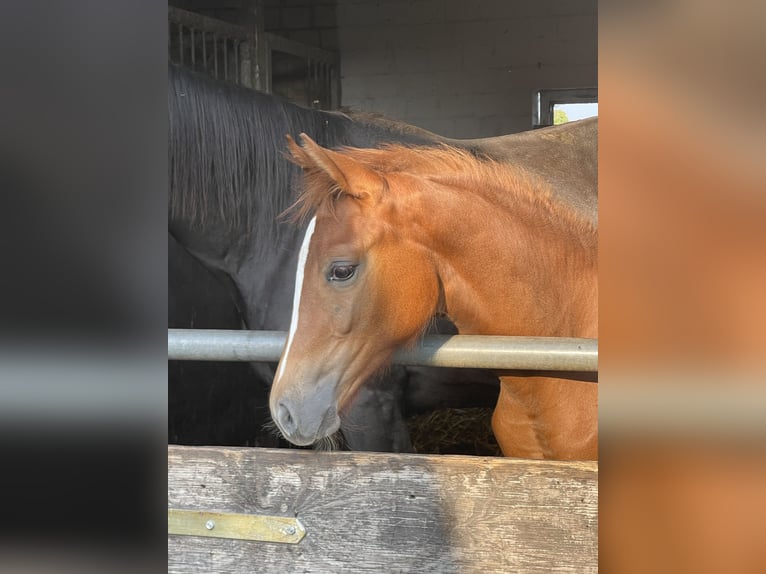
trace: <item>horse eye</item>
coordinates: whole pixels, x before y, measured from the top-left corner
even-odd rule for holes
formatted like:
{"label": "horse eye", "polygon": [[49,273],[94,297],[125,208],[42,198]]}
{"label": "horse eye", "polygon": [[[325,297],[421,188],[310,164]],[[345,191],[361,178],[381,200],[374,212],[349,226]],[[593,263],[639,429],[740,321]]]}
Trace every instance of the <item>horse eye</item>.
{"label": "horse eye", "polygon": [[329,280],[332,281],[346,281],[350,279],[354,276],[357,266],[358,265],[354,265],[347,264],[343,265],[333,265],[330,271]]}

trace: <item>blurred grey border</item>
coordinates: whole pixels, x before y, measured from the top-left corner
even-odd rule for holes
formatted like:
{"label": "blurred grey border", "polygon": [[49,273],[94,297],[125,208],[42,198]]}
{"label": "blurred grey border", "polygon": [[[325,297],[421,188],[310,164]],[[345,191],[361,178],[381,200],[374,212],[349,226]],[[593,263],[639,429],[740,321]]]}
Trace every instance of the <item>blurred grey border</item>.
{"label": "blurred grey border", "polygon": [[[166,495],[166,326],[167,270],[166,202],[167,152],[166,85],[167,3],[156,2],[76,1],[5,4],[0,22],[0,190],[0,433],[5,470],[0,480],[6,514],[0,542],[13,542],[13,571],[25,571],[25,556],[31,569],[43,572],[39,549],[55,547],[74,564],[100,564],[95,570],[123,570],[134,558],[142,571],[165,570],[164,500]],[[6,399],[21,393],[30,399],[23,407]],[[0,544],[0,570],[9,557]],[[67,570],[67,560],[54,562],[56,571]],[[99,560],[80,559],[93,551]]]}

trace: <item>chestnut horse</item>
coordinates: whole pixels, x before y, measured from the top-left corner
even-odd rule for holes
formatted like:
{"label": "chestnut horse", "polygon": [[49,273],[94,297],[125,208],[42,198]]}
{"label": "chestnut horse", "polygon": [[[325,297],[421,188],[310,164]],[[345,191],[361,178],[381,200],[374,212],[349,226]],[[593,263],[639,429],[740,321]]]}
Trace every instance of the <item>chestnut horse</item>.
{"label": "chestnut horse", "polygon": [[[303,169],[305,188],[296,205],[296,218],[311,218],[300,252],[290,330],[270,394],[271,415],[286,439],[303,446],[337,431],[340,411],[368,377],[385,366],[398,348],[415,344],[436,314],[448,315],[462,334],[597,337],[597,224],[560,200],[541,178],[517,166],[481,159],[453,147],[408,147],[392,144],[379,149],[324,149],[302,133],[303,148],[288,137],[292,159]],[[505,372],[491,424],[504,455],[527,458],[597,459],[597,385],[564,373]]]}

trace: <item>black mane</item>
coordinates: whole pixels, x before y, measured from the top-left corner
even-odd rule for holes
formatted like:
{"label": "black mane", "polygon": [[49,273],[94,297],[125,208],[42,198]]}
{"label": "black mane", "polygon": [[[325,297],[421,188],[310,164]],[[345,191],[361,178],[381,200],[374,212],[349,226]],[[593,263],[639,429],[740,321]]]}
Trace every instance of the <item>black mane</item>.
{"label": "black mane", "polygon": [[171,217],[184,219],[193,224],[203,225],[212,217],[232,228],[256,229],[266,234],[275,230],[277,215],[290,204],[292,178],[297,170],[281,153],[285,146],[285,135],[289,133],[295,137],[302,131],[310,134],[324,145],[333,146],[347,144],[346,125],[352,121],[342,114],[306,109],[256,91],[210,79],[169,64],[168,75],[169,149],[169,212]]}

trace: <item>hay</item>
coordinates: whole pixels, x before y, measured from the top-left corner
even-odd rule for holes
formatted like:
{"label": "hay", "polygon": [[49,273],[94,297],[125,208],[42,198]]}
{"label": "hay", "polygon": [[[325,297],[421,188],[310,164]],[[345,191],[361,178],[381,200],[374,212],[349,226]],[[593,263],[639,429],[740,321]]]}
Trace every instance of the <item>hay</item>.
{"label": "hay", "polygon": [[465,408],[463,409],[442,409],[410,417],[407,421],[414,451],[421,454],[462,454],[488,456],[502,456],[491,429],[492,408]]}

